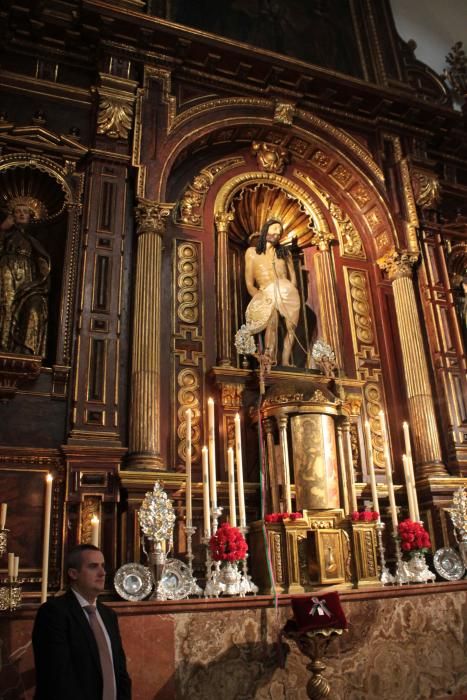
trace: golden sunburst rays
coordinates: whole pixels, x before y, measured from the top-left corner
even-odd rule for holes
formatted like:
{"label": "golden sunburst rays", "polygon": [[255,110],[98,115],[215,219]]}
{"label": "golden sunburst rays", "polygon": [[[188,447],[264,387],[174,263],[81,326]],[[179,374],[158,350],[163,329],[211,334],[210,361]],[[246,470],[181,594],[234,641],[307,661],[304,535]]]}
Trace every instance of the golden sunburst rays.
{"label": "golden sunburst rays", "polygon": [[283,223],[284,234],[280,242],[284,244],[291,242],[292,238],[296,236],[299,247],[304,247],[308,245],[312,236],[312,217],[306,212],[302,203],[297,199],[275,185],[263,184],[255,184],[244,188],[237,193],[231,202],[231,209],[235,217],[230,230],[232,238],[243,245],[248,241],[251,246],[256,244],[255,236],[269,219],[278,219]]}
{"label": "golden sunburst rays", "polygon": [[25,166],[13,166],[0,170],[0,208],[6,212],[16,205],[23,204],[29,207],[33,213],[33,221],[37,222],[54,219],[62,213],[65,207],[65,193],[59,183],[50,175],[37,168]]}

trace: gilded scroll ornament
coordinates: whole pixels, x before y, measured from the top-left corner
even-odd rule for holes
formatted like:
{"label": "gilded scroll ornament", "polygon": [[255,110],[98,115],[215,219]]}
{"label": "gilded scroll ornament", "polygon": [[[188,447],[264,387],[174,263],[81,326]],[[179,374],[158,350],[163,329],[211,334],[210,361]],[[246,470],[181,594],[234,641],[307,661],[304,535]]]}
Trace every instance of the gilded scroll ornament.
{"label": "gilded scroll ornament", "polygon": [[177,247],[177,313],[178,317],[182,323],[197,323],[199,314],[199,267],[198,250],[195,245],[186,242],[181,244]]}
{"label": "gilded scroll ornament", "polygon": [[440,194],[439,179],[434,173],[428,172],[418,169],[412,169],[412,183],[416,204],[423,209],[436,209],[440,201]]}
{"label": "gilded scroll ornament", "polygon": [[258,164],[261,170],[268,172],[281,174],[284,170],[286,165],[289,160],[289,154],[288,150],[278,145],[265,142],[253,142],[252,147],[252,153],[256,155]]}
{"label": "gilded scroll ornament", "polygon": [[365,254],[360,236],[348,214],[336,204],[328,197],[328,207],[331,214],[336,222],[342,247],[344,254],[350,257],[365,258]]}
{"label": "gilded scroll ornament", "polygon": [[274,122],[279,123],[286,125],[292,125],[295,112],[295,108],[294,104],[285,102],[276,102],[274,114]]}
{"label": "gilded scroll ornament", "polygon": [[227,408],[239,410],[242,404],[242,398],[244,389],[244,385],[234,384],[221,384],[221,401],[223,408]]}
{"label": "gilded scroll ornament", "polygon": [[159,203],[148,200],[140,199],[135,210],[135,215],[137,223],[137,232],[139,236],[146,233],[156,233],[162,236],[165,232],[168,220],[174,205],[172,204]]}
{"label": "gilded scroll ornament", "polygon": [[361,270],[355,270],[347,269],[346,274],[348,298],[351,309],[352,336],[355,355],[357,374],[358,378],[366,382],[363,391],[364,397],[365,411],[370,423],[375,466],[384,467],[384,455],[380,435],[378,414],[380,410],[384,408],[381,386],[381,365],[374,328],[369,297],[367,273]]}
{"label": "gilded scroll ornament", "polygon": [[411,278],[413,273],[413,269],[419,257],[418,253],[414,253],[406,251],[394,251],[394,250],[377,260],[377,264],[382,270],[387,272],[388,276],[391,281],[405,277]]}
{"label": "gilded scroll ornament", "polygon": [[100,509],[101,503],[100,497],[96,496],[85,496],[81,505],[80,522],[81,535],[80,542],[84,544],[88,544],[92,543],[92,526],[91,522],[93,517],[101,517]]}
{"label": "gilded scroll ornament", "polygon": [[134,107],[134,102],[119,96],[104,94],[100,95],[97,120],[97,133],[106,135],[110,138],[117,139],[127,139],[132,126]]}
{"label": "gilded scroll ornament", "polygon": [[198,461],[200,454],[200,389],[199,378],[197,370],[192,368],[184,368],[179,373],[177,379],[178,389],[177,393],[178,413],[178,421],[177,434],[179,439],[178,450],[178,456],[184,461],[186,457],[186,429],[187,425],[186,414],[186,410],[191,409],[192,414],[191,418],[192,436],[192,455],[193,461]]}
{"label": "gilded scroll ornament", "polygon": [[216,162],[203,169],[193,178],[192,182],[188,185],[183,194],[177,211],[176,222],[196,226],[202,226],[203,221],[202,214],[205,198],[211,186],[217,177],[228,170],[244,163],[244,157],[229,157]]}

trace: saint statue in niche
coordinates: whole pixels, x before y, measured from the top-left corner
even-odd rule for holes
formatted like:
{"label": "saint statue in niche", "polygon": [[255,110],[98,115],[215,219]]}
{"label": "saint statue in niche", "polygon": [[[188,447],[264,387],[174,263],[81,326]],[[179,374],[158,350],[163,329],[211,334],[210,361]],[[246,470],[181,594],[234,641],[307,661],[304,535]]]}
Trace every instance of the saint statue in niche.
{"label": "saint statue in niche", "polygon": [[264,353],[270,357],[274,365],[277,361],[279,317],[285,322],[286,330],[283,342],[281,364],[285,366],[291,366],[291,358],[300,311],[300,298],[297,288],[296,275],[290,250],[279,243],[283,230],[282,223],[276,219],[271,219],[262,226],[257,247],[249,247],[245,254],[245,278],[247,289],[252,298],[246,310],[247,327],[252,335],[265,330],[265,344]]}
{"label": "saint statue in niche", "polygon": [[0,225],[0,351],[21,354],[30,354],[45,357],[48,313],[48,296],[51,267],[49,255],[29,231],[31,219],[40,218],[40,211],[44,208],[40,202],[30,197],[18,197],[10,201],[9,213]]}

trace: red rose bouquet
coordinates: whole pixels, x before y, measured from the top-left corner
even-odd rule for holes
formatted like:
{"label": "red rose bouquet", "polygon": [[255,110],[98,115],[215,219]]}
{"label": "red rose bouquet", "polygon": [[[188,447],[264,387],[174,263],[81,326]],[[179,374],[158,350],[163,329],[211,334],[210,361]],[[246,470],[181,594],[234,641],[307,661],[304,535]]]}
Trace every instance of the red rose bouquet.
{"label": "red rose bouquet", "polygon": [[398,535],[400,539],[402,551],[406,553],[418,552],[421,551],[426,553],[431,546],[429,534],[425,529],[421,523],[415,522],[409,519],[405,519],[398,524]]}
{"label": "red rose bouquet", "polygon": [[378,520],[379,516],[379,513],[375,511],[365,511],[367,510],[361,512],[355,511],[351,513],[351,518],[353,522],[369,522]]}
{"label": "red rose bouquet", "polygon": [[269,514],[265,516],[265,522],[270,523],[274,523],[281,522],[287,519],[294,521],[302,518],[303,517],[301,512],[284,513],[275,513]]}
{"label": "red rose bouquet", "polygon": [[211,536],[209,543],[211,556],[214,561],[227,561],[232,562],[242,560],[245,558],[248,548],[246,541],[242,533],[237,527],[233,527],[228,523],[223,523],[218,529],[215,534]]}

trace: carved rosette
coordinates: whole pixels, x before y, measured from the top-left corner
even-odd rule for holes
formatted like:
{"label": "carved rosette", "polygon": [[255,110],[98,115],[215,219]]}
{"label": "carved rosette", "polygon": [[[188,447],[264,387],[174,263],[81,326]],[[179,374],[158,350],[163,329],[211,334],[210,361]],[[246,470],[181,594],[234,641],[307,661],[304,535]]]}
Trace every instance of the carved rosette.
{"label": "carved rosette", "polygon": [[258,165],[260,169],[268,172],[280,174],[284,171],[286,165],[290,157],[288,150],[279,145],[263,142],[252,142],[252,152],[257,158]]}

